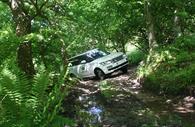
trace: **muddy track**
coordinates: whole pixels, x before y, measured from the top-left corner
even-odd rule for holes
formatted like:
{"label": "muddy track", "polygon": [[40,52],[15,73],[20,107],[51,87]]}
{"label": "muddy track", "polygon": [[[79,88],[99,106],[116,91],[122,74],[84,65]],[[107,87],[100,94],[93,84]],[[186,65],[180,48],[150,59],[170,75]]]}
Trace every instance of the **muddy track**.
{"label": "muddy track", "polygon": [[[169,99],[164,96],[158,96],[150,93],[143,90],[141,85],[137,82],[136,77],[135,70],[136,72],[136,67],[134,67],[129,69],[127,74],[123,74],[120,72],[115,73],[103,81],[95,80],[80,81],[75,87],[73,91],[77,93],[77,105],[79,102],[80,109],[87,112],[91,115],[94,116],[93,120],[86,121],[86,119],[79,118],[79,122],[80,122],[87,127],[86,123],[90,124],[90,126],[111,127],[137,127],[141,126],[145,124],[151,124],[151,121],[160,120],[160,116],[165,117],[170,116],[170,113],[178,114],[184,118],[184,123],[191,123],[188,125],[193,125],[194,114],[194,110],[183,106],[184,102],[177,101],[182,99],[175,98]],[[178,126],[182,126],[183,123],[178,123]],[[169,121],[168,124],[173,125]],[[181,109],[183,113],[180,112]],[[152,112],[152,115],[149,114]],[[104,85],[102,88],[102,84]]]}

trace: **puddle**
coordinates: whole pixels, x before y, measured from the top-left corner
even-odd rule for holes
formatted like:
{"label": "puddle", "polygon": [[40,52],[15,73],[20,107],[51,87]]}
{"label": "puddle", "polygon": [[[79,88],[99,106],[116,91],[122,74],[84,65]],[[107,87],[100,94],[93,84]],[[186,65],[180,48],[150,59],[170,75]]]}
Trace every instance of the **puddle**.
{"label": "puddle", "polygon": [[[119,76],[115,79],[108,79],[109,82],[111,82],[112,86],[102,86],[104,89],[109,91],[103,93],[98,87],[100,87],[99,82],[95,82],[91,81],[83,82],[80,85],[78,89],[83,91],[80,91],[77,100],[80,104],[80,110],[85,111],[90,118],[87,117],[88,121],[84,117],[79,119],[85,119],[86,121],[82,123],[83,127],[138,127],[142,126],[157,127],[195,127],[195,123],[194,121],[195,117],[195,113],[186,113],[185,115],[174,111],[172,104],[174,100],[173,99],[169,99],[163,96],[157,96],[150,93],[146,92],[140,87],[128,83],[128,79],[126,75],[124,83],[120,83],[121,81]],[[113,89],[113,87],[117,89]]]}
{"label": "puddle", "polygon": [[89,113],[92,117],[92,121],[91,122],[92,124],[101,123],[102,121],[102,116],[101,115],[103,112],[102,108],[97,106],[94,106],[90,108],[88,112],[89,112]]}

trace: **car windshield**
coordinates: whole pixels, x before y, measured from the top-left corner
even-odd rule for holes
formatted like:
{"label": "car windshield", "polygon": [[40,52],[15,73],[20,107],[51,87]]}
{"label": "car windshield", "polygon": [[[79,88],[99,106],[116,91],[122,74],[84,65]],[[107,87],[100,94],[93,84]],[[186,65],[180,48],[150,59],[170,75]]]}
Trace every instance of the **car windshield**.
{"label": "car windshield", "polygon": [[109,54],[111,53],[107,52],[104,52],[100,50],[96,49],[88,51],[87,52],[79,56],[74,57],[69,59],[69,63],[70,61],[74,67],[74,65],[78,65],[82,62],[81,61],[85,60],[87,63],[99,58],[100,58]]}
{"label": "car windshield", "polygon": [[87,51],[87,55],[86,53],[87,57],[94,59],[96,59],[100,58],[109,54],[110,53],[108,53],[95,49],[96,50],[92,50],[88,52]]}

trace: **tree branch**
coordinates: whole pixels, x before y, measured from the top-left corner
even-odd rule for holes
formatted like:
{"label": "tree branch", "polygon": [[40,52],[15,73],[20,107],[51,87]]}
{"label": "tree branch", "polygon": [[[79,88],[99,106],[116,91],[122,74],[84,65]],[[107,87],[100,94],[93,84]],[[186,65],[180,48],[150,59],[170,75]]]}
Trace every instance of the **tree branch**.
{"label": "tree branch", "polygon": [[30,0],[31,3],[35,8],[37,12],[39,9],[37,4],[34,0]]}
{"label": "tree branch", "polygon": [[0,0],[2,2],[7,4],[10,3],[9,0]]}
{"label": "tree branch", "polygon": [[40,7],[39,9],[42,10],[43,7],[47,4],[49,0],[46,0]]}
{"label": "tree branch", "polygon": [[34,15],[30,18],[33,19],[38,16],[46,18],[46,19],[49,19],[45,17],[47,16],[44,16],[42,13],[42,8],[47,4],[49,0],[46,0],[42,5],[41,4],[39,8],[38,3],[38,1],[37,0],[33,1],[35,0],[30,0],[32,4],[35,8],[36,12],[35,15]]}
{"label": "tree branch", "polygon": [[28,15],[28,11],[30,11],[26,9],[24,3],[24,1],[22,0],[20,0],[20,3],[19,3],[23,12],[27,15]]}

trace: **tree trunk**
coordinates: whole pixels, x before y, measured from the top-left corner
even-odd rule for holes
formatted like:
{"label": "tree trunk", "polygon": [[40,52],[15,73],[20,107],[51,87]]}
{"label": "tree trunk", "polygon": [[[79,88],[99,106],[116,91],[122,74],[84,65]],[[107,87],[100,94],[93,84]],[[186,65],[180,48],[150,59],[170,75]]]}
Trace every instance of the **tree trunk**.
{"label": "tree trunk", "polygon": [[175,14],[174,21],[174,26],[173,30],[174,28],[175,37],[179,37],[183,34],[182,33],[180,22],[180,19],[178,15],[177,16],[178,10],[177,8],[174,13]]}
{"label": "tree trunk", "polygon": [[126,47],[125,49],[126,41],[124,38],[126,37],[122,36],[123,38],[123,40],[122,38],[120,42],[121,44],[121,49],[123,53],[126,53]]}
{"label": "tree trunk", "polygon": [[67,61],[68,54],[67,53],[65,44],[63,40],[61,40],[62,45],[61,48],[61,55],[63,63],[63,68],[65,73],[66,72],[68,65],[68,59]]}
{"label": "tree trunk", "polygon": [[34,65],[32,59],[32,49],[31,42],[22,42],[19,46],[17,52],[17,60],[19,68],[24,72],[25,72],[25,73],[28,77],[32,78],[35,73]]}
{"label": "tree trunk", "polygon": [[145,9],[146,15],[146,19],[148,30],[148,38],[149,44],[148,42],[149,46],[149,50],[151,51],[156,47],[158,46],[155,35],[154,18],[151,13],[150,6],[151,6],[149,2],[145,2]]}
{"label": "tree trunk", "polygon": [[46,49],[46,48],[43,42],[41,42],[40,49],[40,53],[41,59],[46,69],[48,68],[45,56],[46,54],[45,55]]}
{"label": "tree trunk", "polygon": [[[31,20],[29,15],[25,13],[25,11],[21,2],[19,1],[21,0],[10,0],[9,6],[10,6],[13,16],[14,21],[16,26],[16,35],[19,37],[23,36],[30,33],[31,31]],[[19,68],[28,76],[32,78],[35,73],[34,64],[33,65],[32,54],[32,49],[31,42],[22,42],[19,46],[17,50],[17,60]]]}

